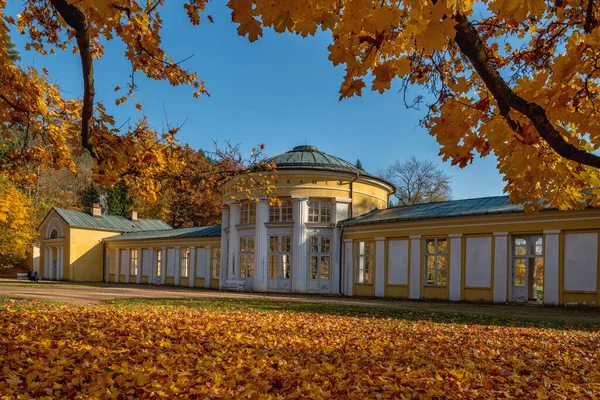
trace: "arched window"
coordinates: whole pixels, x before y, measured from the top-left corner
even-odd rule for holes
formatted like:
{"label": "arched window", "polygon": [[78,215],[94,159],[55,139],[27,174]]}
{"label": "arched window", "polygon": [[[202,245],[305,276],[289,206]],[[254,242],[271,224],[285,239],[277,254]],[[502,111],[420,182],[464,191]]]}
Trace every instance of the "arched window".
{"label": "arched window", "polygon": [[64,238],[63,230],[60,221],[56,218],[52,218],[48,224],[46,230],[45,238],[47,239]]}

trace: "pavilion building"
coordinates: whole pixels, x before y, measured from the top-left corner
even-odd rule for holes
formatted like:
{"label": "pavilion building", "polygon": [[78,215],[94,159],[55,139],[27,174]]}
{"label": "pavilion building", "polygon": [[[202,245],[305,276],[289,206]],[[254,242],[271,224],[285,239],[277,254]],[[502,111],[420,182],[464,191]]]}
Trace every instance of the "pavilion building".
{"label": "pavilion building", "polygon": [[350,163],[310,146],[300,146],[266,161],[277,167],[276,195],[281,204],[272,207],[260,193],[251,200],[226,186],[223,191],[222,226],[172,229],[162,221],[102,216],[53,208],[41,225],[41,276],[52,279],[164,284],[193,287],[215,288],[227,281],[242,280],[245,290],[264,292],[316,293],[340,295],[498,302],[534,302],[548,304],[600,304],[599,242],[600,210],[562,211],[547,209],[534,214],[525,214],[521,205],[511,204],[507,196],[459,200],[388,208],[389,197],[396,190],[391,183],[356,168]]}

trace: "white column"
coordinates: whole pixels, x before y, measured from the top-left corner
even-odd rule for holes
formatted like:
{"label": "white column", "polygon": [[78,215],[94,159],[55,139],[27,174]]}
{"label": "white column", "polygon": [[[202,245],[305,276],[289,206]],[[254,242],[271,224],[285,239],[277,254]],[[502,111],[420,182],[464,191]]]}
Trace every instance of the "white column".
{"label": "white column", "polygon": [[126,258],[127,262],[125,270],[125,281],[126,283],[130,283],[131,260],[131,249],[126,249]]}
{"label": "white column", "polygon": [[292,269],[291,273],[292,287],[292,291],[302,293],[306,292],[307,284],[307,240],[306,223],[308,219],[308,197],[292,196],[293,208],[293,220],[294,224],[292,242]]}
{"label": "white column", "polygon": [[174,255],[175,259],[174,266],[174,285],[177,286],[179,285],[180,277],[180,249],[179,247],[175,247]]}
{"label": "white column", "polygon": [[115,248],[115,257],[116,255],[115,264],[115,282],[118,283],[119,281],[120,269],[121,253],[121,249],[117,248],[116,250]]}
{"label": "white column", "polygon": [[543,299],[545,304],[557,305],[559,302],[559,244],[560,230],[547,230],[543,232],[544,234],[544,240],[545,244],[544,249],[544,292]]}
{"label": "white column", "polygon": [[268,247],[267,228],[265,224],[269,222],[269,203],[265,198],[261,198],[256,205],[255,241],[255,255],[254,284],[253,291],[266,292],[268,289],[268,269],[267,265],[268,255]]}
{"label": "white column", "polygon": [[143,266],[143,249],[141,248],[137,248],[138,257],[137,261],[138,265],[137,266],[137,270],[136,283],[140,284],[141,283],[141,279]]}
{"label": "white column", "polygon": [[336,227],[334,228],[331,246],[331,289],[331,293],[336,294],[341,293],[341,279],[343,267],[342,262],[342,239],[341,235],[342,229],[336,226],[339,222],[348,218],[349,216],[349,210],[352,199],[346,198],[334,198],[334,207],[332,215],[332,222]]}
{"label": "white column", "polygon": [[462,279],[461,275],[462,263],[462,234],[449,234],[450,242],[450,254],[449,277],[449,300],[460,301],[461,299]]}
{"label": "white column", "polygon": [[105,277],[104,281],[107,282],[109,282],[109,252],[108,248],[106,248],[104,254],[105,252]]}
{"label": "white column", "polygon": [[149,284],[153,284],[155,283],[156,275],[156,267],[157,259],[156,252],[152,247],[151,250],[151,259],[149,272],[148,281]]}
{"label": "white column", "polygon": [[419,235],[417,236],[410,236],[410,255],[410,271],[409,294],[410,299],[419,299],[421,296],[421,261],[422,257],[421,246],[421,236]]}
{"label": "white column", "polygon": [[375,297],[385,297],[385,237],[379,237],[375,239],[375,243],[376,247],[375,252],[375,259],[376,263],[375,270]]}
{"label": "white column", "polygon": [[343,257],[344,271],[343,269],[344,283],[343,294],[349,296],[353,296],[353,250],[352,252],[353,241],[350,239],[343,239],[344,247],[344,252]]}
{"label": "white column", "polygon": [[236,226],[240,224],[240,206],[238,202],[229,203],[230,210],[229,211],[229,229],[228,252],[228,262],[226,279],[233,279],[239,275],[239,270],[237,257],[239,252],[239,237]]}
{"label": "white column", "polygon": [[[204,287],[206,288],[210,288],[210,282],[212,278],[212,263],[211,265],[212,259],[212,254],[211,256],[212,247],[210,246],[206,246],[205,249],[205,261],[204,265],[205,269],[205,278]],[[223,260],[223,253],[221,253],[221,260]],[[223,266],[224,262],[221,262],[221,266]]]}
{"label": "white column", "polygon": [[[58,253],[57,248],[55,245],[52,249],[52,263],[51,267],[52,271],[52,279],[55,280],[57,279],[57,270],[56,272],[57,266],[57,257]],[[56,259],[55,257],[54,253],[55,255],[56,253]]]}
{"label": "white column", "polygon": [[166,247],[162,247],[161,250],[161,271],[160,280],[161,284],[165,284],[166,280],[167,268],[167,255],[168,253]]}
{"label": "white column", "polygon": [[48,277],[48,259],[49,261],[48,252],[48,248],[44,246],[44,254],[43,271],[43,275],[44,277]]}
{"label": "white column", "polygon": [[503,303],[507,301],[507,286],[509,281],[508,274],[508,232],[494,232],[494,246],[495,250],[494,259],[494,276],[493,299],[494,302]]}
{"label": "white column", "polygon": [[57,255],[58,261],[58,279],[62,280],[63,278],[64,280],[64,254],[63,249],[65,248],[61,245],[58,249],[58,257]]}
{"label": "white column", "polygon": [[[228,232],[230,228],[229,223],[229,209],[226,205],[221,208],[222,213],[221,238],[221,242],[220,265],[220,269],[219,280],[224,282],[227,278],[228,264],[228,243],[229,237]],[[210,282],[206,288],[210,287]]]}
{"label": "white column", "polygon": [[196,258],[196,248],[194,247],[190,247],[189,269],[189,287],[194,287],[195,282]]}

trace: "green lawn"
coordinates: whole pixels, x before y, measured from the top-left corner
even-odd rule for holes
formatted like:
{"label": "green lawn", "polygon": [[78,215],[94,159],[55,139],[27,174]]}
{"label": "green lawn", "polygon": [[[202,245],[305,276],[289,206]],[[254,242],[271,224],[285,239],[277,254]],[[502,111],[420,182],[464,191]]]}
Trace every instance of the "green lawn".
{"label": "green lawn", "polygon": [[[494,314],[486,312],[489,306],[481,305],[481,313],[471,311],[467,312],[451,312],[428,309],[429,303],[423,302],[423,309],[408,309],[371,305],[361,306],[339,302],[322,303],[306,301],[290,301],[259,298],[235,299],[208,298],[164,299],[117,299],[104,302],[106,305],[131,309],[142,307],[151,307],[186,308],[223,311],[246,312],[284,311],[298,313],[309,313],[370,318],[389,318],[408,321],[428,321],[442,323],[472,324],[519,327],[529,327],[559,329],[590,330],[600,330],[600,312],[592,309],[537,308],[545,312],[536,311],[536,308],[528,308],[524,306],[495,306],[493,311],[500,310]],[[529,311],[524,315],[518,311]]]}

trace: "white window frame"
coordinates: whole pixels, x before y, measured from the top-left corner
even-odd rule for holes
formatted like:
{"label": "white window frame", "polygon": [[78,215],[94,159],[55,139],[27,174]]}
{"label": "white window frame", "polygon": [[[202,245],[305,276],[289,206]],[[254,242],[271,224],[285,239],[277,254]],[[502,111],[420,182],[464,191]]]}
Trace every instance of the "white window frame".
{"label": "white window frame", "polygon": [[214,279],[220,279],[220,268],[221,248],[219,247],[214,247],[210,249],[211,253],[211,278]]}
{"label": "white window frame", "polygon": [[139,264],[139,257],[138,250],[136,249],[130,249],[130,266],[129,264],[130,270],[130,276],[137,276],[138,272]]}
{"label": "white window frame", "polygon": [[256,221],[256,202],[246,202],[241,204],[240,211],[241,212],[240,219],[240,224],[254,224]]}
{"label": "white window frame", "polygon": [[254,236],[240,236],[239,268],[240,278],[251,278],[254,274],[254,252],[255,240]]}
{"label": "white window frame", "polygon": [[[308,238],[308,280],[329,280],[331,277],[331,251],[332,235],[314,235]],[[322,267],[324,258],[328,260],[328,266],[327,277],[323,279],[323,271]],[[316,277],[314,277],[312,266],[312,260],[316,260]],[[316,242],[316,251],[314,251],[315,246],[312,245]]]}
{"label": "white window frame", "polygon": [[[537,258],[543,259],[542,260],[543,269],[544,265],[544,240],[543,235],[516,235],[511,237],[511,245],[512,249],[511,253],[512,257],[511,286],[516,287],[526,287],[528,284],[528,269],[530,268],[531,262],[535,263]],[[515,285],[516,269],[516,260],[524,260],[526,265],[524,280],[522,285]],[[525,255],[516,255],[516,248],[520,246],[515,243],[517,239],[522,239],[526,241],[525,245],[526,249]],[[540,251],[541,254],[536,254],[536,250],[531,249],[538,246],[534,243],[539,239],[541,240]],[[537,277],[533,278],[537,280]],[[537,281],[536,286],[537,288]]]}
{"label": "white window frame", "polygon": [[332,205],[331,201],[327,200],[308,200],[308,223],[331,223],[331,219]]}
{"label": "white window frame", "polygon": [[[268,235],[268,275],[270,279],[291,279],[292,259],[292,235]],[[274,240],[276,243],[276,249],[273,249],[272,244]],[[275,263],[271,262],[275,259]]]}
{"label": "white window frame", "polygon": [[180,255],[179,253],[180,259],[179,272],[181,278],[189,278],[190,262],[190,248],[180,248]]}
{"label": "white window frame", "polygon": [[[423,282],[424,286],[433,287],[446,287],[448,283],[449,269],[449,242],[448,238],[441,237],[437,238],[428,238],[424,239],[424,277]],[[433,271],[433,283],[428,283],[428,257],[433,257],[434,268]],[[441,269],[438,261],[438,257],[444,257],[445,263],[443,271],[445,272],[445,281],[442,282],[439,278]],[[434,253],[428,253],[428,243],[433,241],[434,247]],[[438,243],[443,242],[446,244],[445,251],[438,251]]]}
{"label": "white window frame", "polygon": [[281,206],[270,206],[269,213],[269,222],[293,222],[293,207],[291,199],[281,199]]}
{"label": "white window frame", "polygon": [[[375,240],[363,240],[361,241],[356,241],[355,244],[356,277],[355,282],[358,284],[373,284],[375,269]],[[368,248],[373,252],[367,252]]]}

